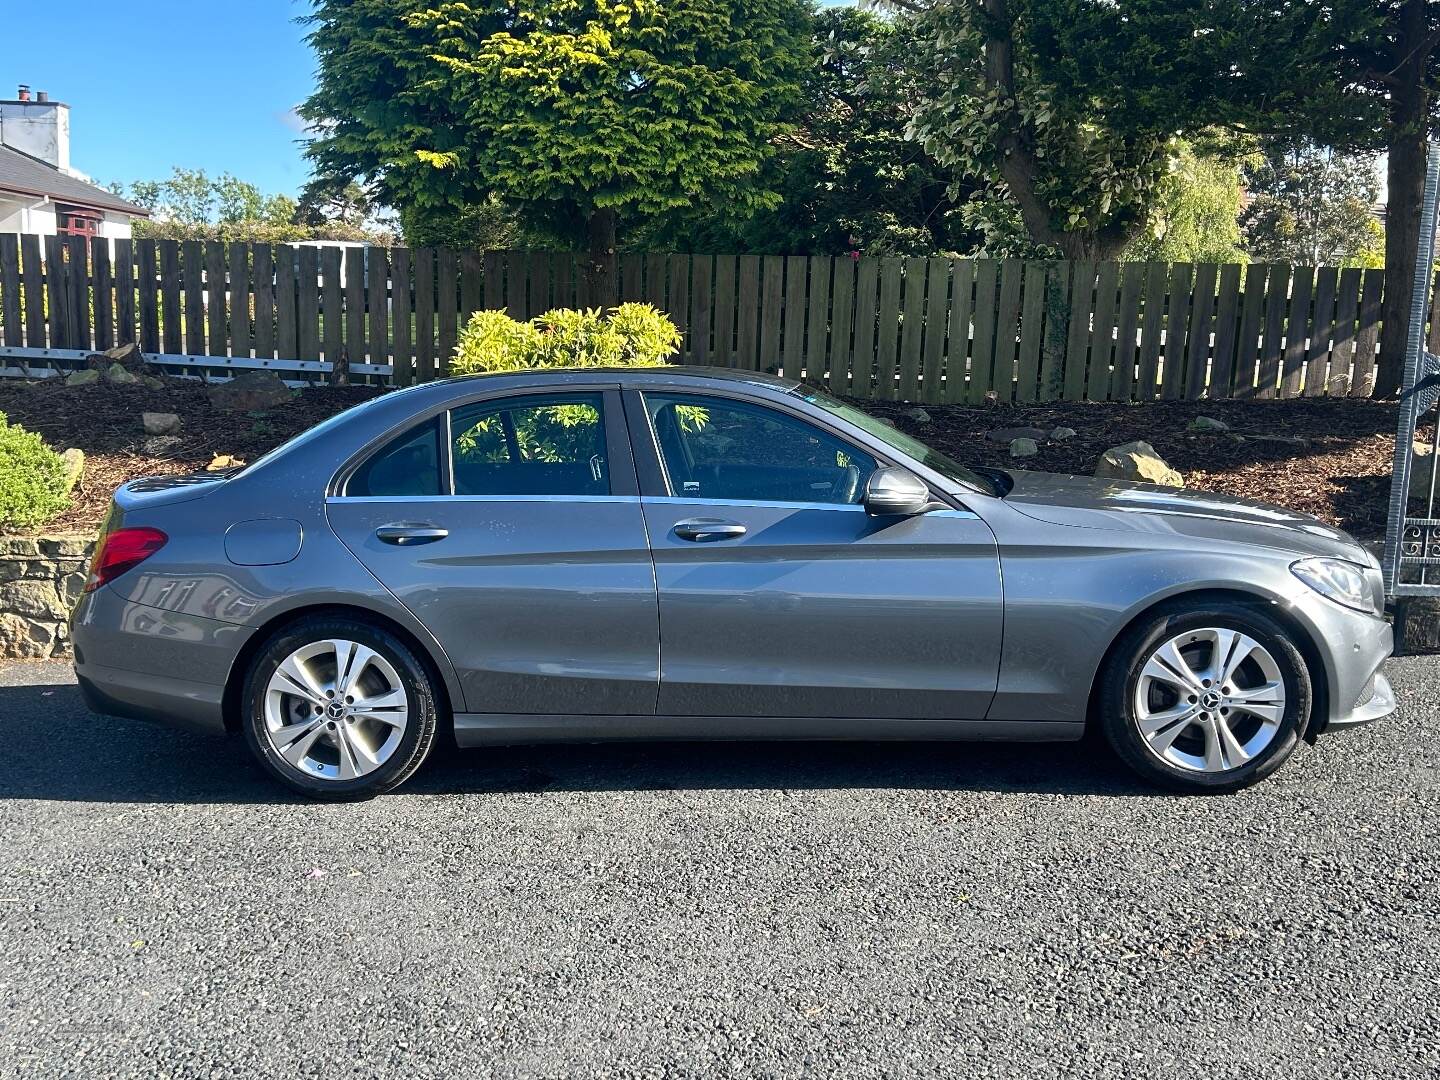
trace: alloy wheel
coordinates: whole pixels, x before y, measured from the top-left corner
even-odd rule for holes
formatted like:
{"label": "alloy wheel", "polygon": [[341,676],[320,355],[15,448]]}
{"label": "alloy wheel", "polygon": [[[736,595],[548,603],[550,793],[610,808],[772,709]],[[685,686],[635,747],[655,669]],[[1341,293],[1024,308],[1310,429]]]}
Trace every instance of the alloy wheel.
{"label": "alloy wheel", "polygon": [[1285,683],[1277,660],[1261,642],[1240,631],[1219,626],[1185,631],[1166,640],[1146,656],[1134,689],[1134,718],[1147,750],[1167,765],[1194,772],[1219,773],[1242,767],[1271,746],[1280,730],[1287,703]]}
{"label": "alloy wheel", "polygon": [[358,642],[342,639],[324,639],[299,647],[281,662],[269,680],[264,699],[264,718],[267,736],[275,752],[296,769],[312,777],[336,781],[353,780],[373,772],[389,760],[404,737],[409,717],[407,692],[395,667],[384,655]]}

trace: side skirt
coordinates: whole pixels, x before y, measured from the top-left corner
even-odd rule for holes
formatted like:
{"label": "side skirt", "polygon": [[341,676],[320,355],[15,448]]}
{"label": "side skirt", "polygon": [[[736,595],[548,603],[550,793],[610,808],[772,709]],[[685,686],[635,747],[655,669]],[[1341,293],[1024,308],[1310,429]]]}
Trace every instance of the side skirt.
{"label": "side skirt", "polygon": [[707,740],[728,741],[775,740],[833,741],[1003,741],[1028,742],[1077,741],[1084,735],[1084,723],[913,719],[642,716],[459,713],[454,716],[455,739],[461,747],[572,741],[578,742],[624,740]]}

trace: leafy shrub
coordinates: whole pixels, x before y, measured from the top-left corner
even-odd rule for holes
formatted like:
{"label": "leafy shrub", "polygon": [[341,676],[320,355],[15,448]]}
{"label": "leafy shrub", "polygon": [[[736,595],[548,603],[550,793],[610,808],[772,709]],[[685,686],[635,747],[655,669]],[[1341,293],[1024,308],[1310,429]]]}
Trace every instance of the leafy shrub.
{"label": "leafy shrub", "polygon": [[682,338],[674,324],[652,305],[627,302],[603,314],[598,310],[553,309],[523,324],[501,310],[475,312],[459,336],[451,369],[457,375],[539,368],[606,366],[659,366],[678,351]]}
{"label": "leafy shrub", "polygon": [[0,412],[0,529],[22,529],[40,526],[68,508],[70,502],[67,490],[66,468],[61,455],[46,445],[40,436],[8,423],[4,414]]}

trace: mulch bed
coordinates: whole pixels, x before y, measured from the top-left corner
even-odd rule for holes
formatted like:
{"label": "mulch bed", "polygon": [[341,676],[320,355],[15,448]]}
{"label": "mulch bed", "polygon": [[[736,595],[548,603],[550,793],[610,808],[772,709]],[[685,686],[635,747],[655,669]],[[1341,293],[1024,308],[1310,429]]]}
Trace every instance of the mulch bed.
{"label": "mulch bed", "polygon": [[[929,423],[911,417],[907,403],[869,402],[864,407],[964,462],[1091,475],[1103,450],[1139,438],[1149,442],[1193,487],[1264,500],[1315,515],[1369,541],[1383,536],[1396,415],[1395,404],[1355,400],[1300,400],[1280,402],[1176,402],[1133,404],[1056,403],[1027,406],[925,406]],[[309,388],[285,405],[258,413],[225,413],[212,408],[202,384],[168,378],[163,388],[103,383],[69,389],[58,383],[0,382],[0,411],[59,448],[80,447],[88,462],[72,508],[46,531],[89,530],[100,523],[116,485],[138,476],[201,471],[219,454],[249,461],[323,419],[381,392],[373,387]],[[1071,427],[1078,435],[1064,442],[1042,442],[1038,456],[1016,462],[1008,456],[1008,445],[984,439],[987,430],[1022,425],[1042,428]],[[146,454],[140,412],[176,412],[185,421],[180,443],[161,457]],[[1195,434],[1185,428],[1199,414],[1224,421],[1236,433],[1301,441],[1236,440],[1225,434]]]}
{"label": "mulch bed", "polygon": [[[932,420],[923,423],[909,417],[914,405],[868,402],[867,411],[892,419],[900,429],[967,463],[1089,475],[1105,449],[1138,439],[1150,443],[1165,461],[1184,475],[1186,486],[1260,500],[1314,515],[1365,540],[1383,539],[1397,415],[1395,403],[1364,400],[1301,399],[1282,401],[1227,401],[1134,403],[1056,403],[1026,406],[924,407]],[[1072,427],[1078,434],[1067,441],[1041,443],[1038,455],[1020,461],[1010,458],[1008,445],[983,438],[989,430],[1023,425],[1041,428]],[[1227,423],[1231,433],[1194,433],[1186,428],[1199,415]]]}

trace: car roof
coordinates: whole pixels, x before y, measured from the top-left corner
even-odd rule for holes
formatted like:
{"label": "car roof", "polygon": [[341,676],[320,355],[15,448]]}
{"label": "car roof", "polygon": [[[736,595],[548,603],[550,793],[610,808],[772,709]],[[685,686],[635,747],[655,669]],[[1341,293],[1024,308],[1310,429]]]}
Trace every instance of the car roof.
{"label": "car roof", "polygon": [[[705,380],[753,385],[779,391],[788,391],[799,385],[800,380],[752,370],[692,365],[666,365],[653,367],[631,367],[609,366],[530,369],[459,376],[440,381],[451,386],[492,381],[537,384],[592,381],[596,375],[612,376],[629,385],[672,384]],[[423,384],[435,387],[441,383]]]}

